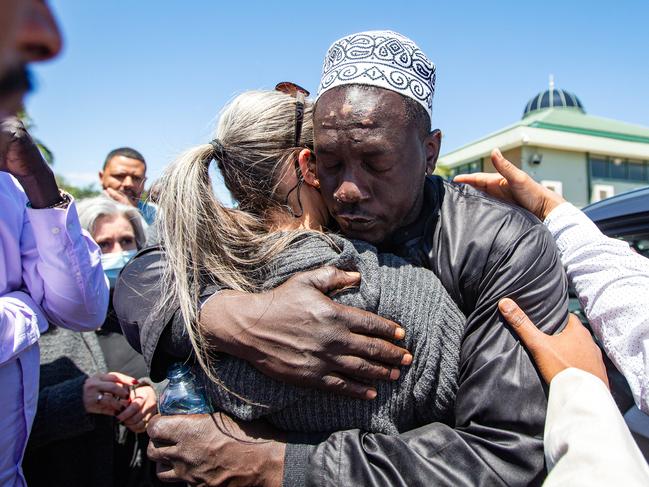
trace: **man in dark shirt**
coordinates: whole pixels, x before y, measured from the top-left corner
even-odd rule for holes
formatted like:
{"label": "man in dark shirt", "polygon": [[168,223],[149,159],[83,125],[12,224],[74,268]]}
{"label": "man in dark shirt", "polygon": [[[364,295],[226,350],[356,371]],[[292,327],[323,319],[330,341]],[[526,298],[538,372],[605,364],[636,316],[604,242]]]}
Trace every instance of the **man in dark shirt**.
{"label": "man in dark shirt", "polygon": [[[505,326],[496,306],[501,297],[513,297],[545,332],[555,332],[567,319],[567,283],[552,239],[541,223],[526,212],[508,207],[466,187],[449,184],[430,174],[438,157],[441,134],[429,129],[435,68],[410,40],[392,32],[367,32],[342,38],[330,48],[314,116],[316,161],[307,177],[317,177],[327,207],[344,235],[365,240],[434,271],[468,318],[461,352],[460,377],[453,424],[433,423],[395,437],[353,430],[336,432],[321,441],[291,436],[270,440],[269,432],[219,416],[216,422],[228,428],[225,435],[209,416],[163,418],[153,422],[148,433],[158,441],[173,445],[150,449],[150,456],[171,466],[161,476],[214,485],[234,479],[246,485],[471,485],[526,485],[540,483],[544,476],[542,439],[546,402],[543,384],[524,349]],[[323,273],[298,275],[270,293],[253,295],[222,290],[203,306],[200,323],[212,333],[215,348],[247,360],[269,376],[368,398],[371,387],[363,379],[380,379],[382,374],[363,373],[372,368],[361,364],[355,374],[339,357],[358,356],[387,371],[402,359],[404,353],[373,337],[365,350],[358,346],[360,333],[388,338],[396,326],[330,303],[316,289],[325,292],[345,283],[345,276]],[[141,289],[154,282],[160,255],[153,251],[135,260],[122,274],[123,294],[116,306],[125,328],[138,328],[142,349],[154,370],[189,353],[176,312],[145,323],[142,291],[136,300],[125,289]],[[348,80],[345,60],[361,75]],[[407,77],[408,83],[395,83],[397,73]],[[317,330],[335,330],[333,337]]]}

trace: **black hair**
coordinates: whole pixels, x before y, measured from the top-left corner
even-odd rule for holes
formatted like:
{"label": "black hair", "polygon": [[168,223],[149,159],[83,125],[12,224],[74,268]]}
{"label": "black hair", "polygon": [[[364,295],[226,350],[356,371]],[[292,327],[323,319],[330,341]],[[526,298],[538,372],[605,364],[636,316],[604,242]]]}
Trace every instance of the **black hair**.
{"label": "black hair", "polygon": [[430,134],[431,128],[431,119],[425,108],[419,103],[413,99],[405,96],[403,97],[407,120],[414,124],[422,139]]}
{"label": "black hair", "polygon": [[120,156],[141,161],[146,167],[146,162],[142,154],[136,150],[132,148],[128,147],[120,147],[109,152],[104,162],[102,170],[105,170],[109,162],[115,157]]}
{"label": "black hair", "polygon": [[15,67],[8,72],[2,77],[0,79],[0,96],[5,97],[16,93],[20,93],[21,91],[28,92],[33,90],[33,80],[30,72],[25,65]]}

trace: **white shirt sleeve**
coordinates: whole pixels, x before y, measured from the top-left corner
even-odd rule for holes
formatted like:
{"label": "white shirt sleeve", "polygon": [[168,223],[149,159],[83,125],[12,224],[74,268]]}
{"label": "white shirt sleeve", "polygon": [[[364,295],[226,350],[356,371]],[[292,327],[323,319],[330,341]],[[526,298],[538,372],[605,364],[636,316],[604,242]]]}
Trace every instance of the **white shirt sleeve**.
{"label": "white shirt sleeve", "polygon": [[561,260],[594,332],[602,344],[608,356],[628,381],[636,403],[644,411],[649,413],[649,260],[633,251],[625,242],[605,236],[587,216],[569,203],[564,203],[553,210],[544,221],[556,241]]}
{"label": "white shirt sleeve", "polygon": [[592,374],[575,368],[568,368],[555,376],[551,383],[544,436],[544,447],[549,473],[543,487],[568,486],[649,486],[649,468],[617,408],[616,404],[603,382]]}

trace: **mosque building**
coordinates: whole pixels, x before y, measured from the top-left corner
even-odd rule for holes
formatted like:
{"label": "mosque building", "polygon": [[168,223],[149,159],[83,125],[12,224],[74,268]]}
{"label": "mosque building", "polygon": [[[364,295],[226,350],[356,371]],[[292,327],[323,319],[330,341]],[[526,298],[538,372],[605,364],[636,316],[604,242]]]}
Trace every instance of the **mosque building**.
{"label": "mosque building", "polygon": [[577,206],[582,207],[590,203],[649,184],[649,128],[587,114],[579,98],[573,94],[555,87],[551,76],[549,89],[536,95],[527,104],[520,121],[442,156],[438,161],[439,172],[451,178],[458,174],[484,171],[491,172],[495,171],[490,159],[492,149],[498,147],[506,158],[547,187],[552,189]]}

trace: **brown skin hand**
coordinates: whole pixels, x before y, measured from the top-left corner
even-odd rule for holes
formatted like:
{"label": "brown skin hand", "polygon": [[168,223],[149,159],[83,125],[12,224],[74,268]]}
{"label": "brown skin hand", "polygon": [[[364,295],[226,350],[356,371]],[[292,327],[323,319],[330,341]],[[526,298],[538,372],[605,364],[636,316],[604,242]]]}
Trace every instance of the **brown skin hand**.
{"label": "brown skin hand", "polygon": [[468,184],[479,190],[484,192],[493,197],[522,207],[534,214],[541,220],[545,219],[553,209],[566,201],[561,196],[538,183],[526,173],[504,158],[499,149],[493,149],[491,156],[491,160],[498,173],[478,173],[458,175],[454,178],[454,182]]}
{"label": "brown skin hand", "polygon": [[222,291],[204,304],[200,314],[200,322],[206,329],[220,331],[211,335],[213,348],[225,351],[247,361],[263,373],[273,378],[297,385],[316,388],[368,400],[376,398],[376,391],[370,382],[381,380],[396,380],[399,376],[399,366],[412,363],[412,354],[390,341],[405,337],[405,331],[395,323],[368,312],[334,303],[325,294],[345,287],[358,285],[360,278],[359,273],[348,273],[331,266],[297,274],[280,286],[266,293],[248,294],[232,291]]}
{"label": "brown skin hand", "polygon": [[408,118],[403,96],[385,89],[367,90],[354,86],[343,86],[327,92],[318,100],[314,116],[315,160],[315,172],[320,183],[321,192],[329,211],[347,237],[362,239],[378,245],[398,229],[413,222],[419,215],[423,199],[423,187],[426,173],[433,171],[440,149],[441,137],[438,130],[423,138],[414,122]]}
{"label": "brown skin hand", "polygon": [[23,188],[33,208],[45,208],[59,201],[61,197],[52,171],[44,160],[36,145],[20,120],[14,117],[10,117],[0,121],[0,171],[7,172],[15,177]]}
{"label": "brown skin hand", "polygon": [[208,486],[242,486],[280,487],[282,483],[284,465],[285,443],[268,439],[279,434],[261,422],[250,423],[238,422],[221,412],[210,415],[196,415],[154,416],[146,428],[150,438],[147,454],[152,461],[158,462],[158,477],[165,482],[182,481],[195,485]]}
{"label": "brown skin hand", "polygon": [[499,302],[499,309],[504,317],[529,351],[548,385],[556,375],[567,368],[574,367],[590,373],[601,379],[608,388],[609,384],[606,370],[601,351],[592,338],[589,332],[581,323],[578,317],[572,314],[569,315],[569,320],[563,331],[555,335],[547,335],[538,329],[518,305],[512,299],[506,298]]}

